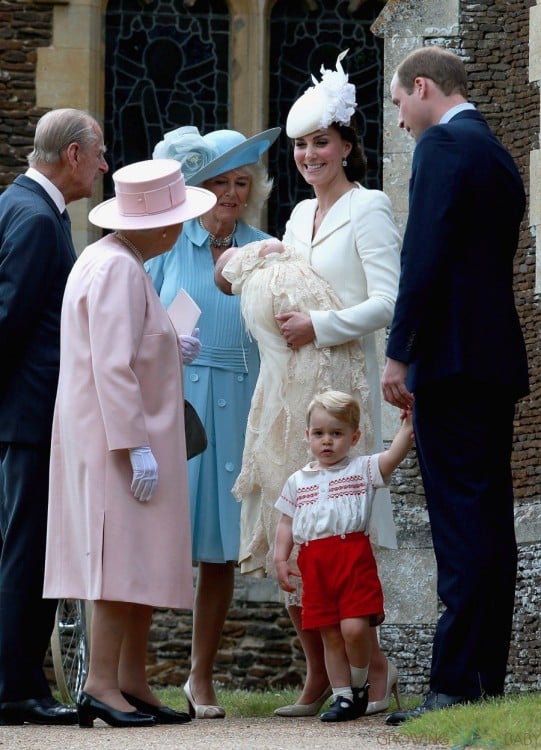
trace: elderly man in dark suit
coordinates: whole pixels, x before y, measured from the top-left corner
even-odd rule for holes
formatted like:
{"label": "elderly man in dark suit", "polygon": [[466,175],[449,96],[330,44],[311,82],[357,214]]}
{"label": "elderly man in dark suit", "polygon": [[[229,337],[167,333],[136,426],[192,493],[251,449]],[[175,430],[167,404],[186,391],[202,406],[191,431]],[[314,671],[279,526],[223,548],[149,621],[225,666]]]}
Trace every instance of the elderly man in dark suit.
{"label": "elderly man in dark suit", "polygon": [[51,429],[59,366],[61,302],[67,277],[76,258],[66,206],[70,202],[91,195],[96,178],[108,171],[102,132],[95,120],[86,113],[75,109],[58,109],[47,113],[38,122],[27,172],[16,179],[0,197],[0,351],[3,357],[0,378],[0,725],[29,723],[50,724],[72,724],[77,722],[76,711],[57,702],[52,696],[43,671],[43,661],[53,627],[56,601],[42,599],[48,500],[48,484]]}
{"label": "elderly man in dark suit", "polygon": [[523,186],[515,163],[474,106],[467,101],[467,78],[463,63],[454,53],[437,47],[426,47],[410,53],[397,68],[391,83],[392,101],[399,108],[398,124],[416,139],[409,196],[409,214],[403,243],[401,277],[382,381],[385,400],[401,408],[414,405],[414,426],[419,463],[424,485],[438,572],[438,593],[446,609],[438,622],[433,645],[430,691],[417,709],[392,713],[386,722],[393,725],[429,711],[503,693],[513,616],[517,553],[514,528],[511,458],[515,402],[529,392],[526,352],[513,295],[513,262],[526,201]]}

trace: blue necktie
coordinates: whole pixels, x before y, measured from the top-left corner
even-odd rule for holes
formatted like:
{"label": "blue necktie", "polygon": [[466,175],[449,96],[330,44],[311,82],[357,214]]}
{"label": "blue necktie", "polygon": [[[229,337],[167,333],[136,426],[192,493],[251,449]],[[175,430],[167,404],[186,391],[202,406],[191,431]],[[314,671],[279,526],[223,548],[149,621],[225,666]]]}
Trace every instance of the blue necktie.
{"label": "blue necktie", "polygon": [[69,246],[73,254],[74,260],[76,257],[76,253],[75,248],[73,244],[71,229],[71,221],[67,209],[64,209],[61,215],[62,220],[65,233],[67,237]]}

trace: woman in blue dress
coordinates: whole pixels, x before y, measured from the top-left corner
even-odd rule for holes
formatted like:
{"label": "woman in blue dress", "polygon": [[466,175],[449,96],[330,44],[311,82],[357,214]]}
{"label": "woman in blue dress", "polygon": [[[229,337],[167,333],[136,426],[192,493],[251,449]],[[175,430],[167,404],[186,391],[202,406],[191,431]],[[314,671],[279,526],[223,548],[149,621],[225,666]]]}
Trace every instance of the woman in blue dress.
{"label": "woman in blue dress", "polygon": [[154,150],[153,158],[174,158],[181,163],[187,185],[203,186],[218,196],[214,209],[197,220],[186,222],[178,241],[171,251],[153,259],[146,266],[164,306],[168,308],[182,287],[202,310],[194,336],[180,337],[185,365],[184,378],[184,395],[194,406],[204,423],[208,438],[208,449],[189,461],[188,474],[190,493],[193,562],[199,564],[194,607],[190,675],[184,687],[190,713],[194,718],[224,718],[225,712],[218,703],[213,683],[213,667],[227,613],[233,594],[235,566],[239,558],[240,505],[230,492],[241,467],[247,417],[259,369],[258,344],[249,338],[242,321],[239,298],[223,295],[214,283],[214,266],[218,257],[231,246],[241,246],[269,236],[249,223],[258,219],[259,213],[273,186],[260,159],[277,137],[281,129],[275,128],[248,138],[234,130],[220,130],[201,136],[195,127],[187,126],[168,133]]}

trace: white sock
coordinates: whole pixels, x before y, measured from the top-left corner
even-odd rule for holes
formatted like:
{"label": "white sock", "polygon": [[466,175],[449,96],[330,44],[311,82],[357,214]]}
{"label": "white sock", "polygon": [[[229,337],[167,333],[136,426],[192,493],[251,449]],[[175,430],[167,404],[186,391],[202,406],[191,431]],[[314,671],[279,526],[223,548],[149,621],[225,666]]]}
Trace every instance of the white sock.
{"label": "white sock", "polygon": [[344,687],[334,688],[334,686],[332,690],[333,694],[333,697],[347,698],[348,700],[353,701],[353,693],[351,687]]}
{"label": "white sock", "polygon": [[368,666],[363,668],[354,667],[350,665],[352,688],[363,688],[367,681],[368,673]]}

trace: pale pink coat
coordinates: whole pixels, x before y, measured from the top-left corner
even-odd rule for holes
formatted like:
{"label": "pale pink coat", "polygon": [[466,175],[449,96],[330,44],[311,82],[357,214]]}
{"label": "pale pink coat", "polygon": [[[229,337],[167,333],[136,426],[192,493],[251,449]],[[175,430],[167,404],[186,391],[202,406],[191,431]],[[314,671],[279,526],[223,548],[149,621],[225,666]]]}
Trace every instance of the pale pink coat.
{"label": "pale pink coat", "polygon": [[[60,376],[53,425],[44,597],[135,602],[165,608],[192,608],[192,570],[181,362],[176,335],[150,279],[138,259],[111,234],[86,248],[76,263],[67,282],[62,311]],[[149,445],[158,463],[158,486],[149,502],[139,502],[131,492],[132,471],[128,448]]]}

